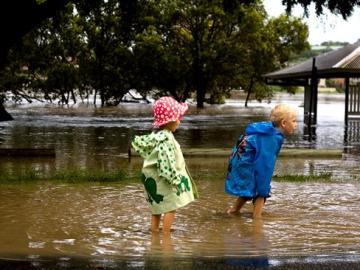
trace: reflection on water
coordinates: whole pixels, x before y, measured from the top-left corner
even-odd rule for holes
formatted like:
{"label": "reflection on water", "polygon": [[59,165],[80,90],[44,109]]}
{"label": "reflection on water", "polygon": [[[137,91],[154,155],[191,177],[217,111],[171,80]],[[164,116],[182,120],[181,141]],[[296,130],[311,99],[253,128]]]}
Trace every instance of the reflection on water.
{"label": "reflection on water", "polygon": [[[263,220],[255,220],[251,218],[252,207],[248,203],[241,214],[234,216],[227,216],[224,211],[234,199],[223,193],[223,179],[212,181],[198,179],[198,185],[201,196],[199,200],[178,211],[171,236],[151,234],[149,230],[150,214],[140,185],[135,183],[120,183],[108,185],[98,184],[58,184],[44,183],[24,185],[2,186],[0,190],[0,253],[3,258],[26,258],[58,257],[67,258],[80,257],[96,259],[117,260],[125,257],[146,264],[147,259],[154,261],[158,257],[161,264],[172,263],[171,258],[221,257],[226,259],[228,264],[267,263],[267,258],[312,255],[359,254],[360,229],[358,225],[360,209],[358,190],[360,186],[358,182],[325,184],[321,183],[273,183],[273,196],[266,202]],[[258,258],[254,261],[244,260],[247,258]]]}

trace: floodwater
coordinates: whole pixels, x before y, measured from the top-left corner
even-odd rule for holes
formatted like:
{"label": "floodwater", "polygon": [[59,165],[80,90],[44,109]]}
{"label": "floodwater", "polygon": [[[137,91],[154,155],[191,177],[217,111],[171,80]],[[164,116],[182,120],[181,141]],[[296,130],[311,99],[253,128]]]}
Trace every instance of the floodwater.
{"label": "floodwater", "polygon": [[137,266],[145,266],[147,262],[156,259],[162,263],[173,257],[180,259],[185,263],[194,258],[204,258],[219,257],[231,259],[259,257],[268,259],[269,264],[288,258],[303,256],[315,257],[340,255],[344,257],[359,258],[360,228],[358,224],[360,217],[360,208],[358,191],[360,187],[359,183],[311,183],[305,184],[273,183],[273,195],[266,203],[263,220],[252,220],[251,215],[251,206],[247,205],[241,215],[229,217],[223,212],[233,200],[223,193],[223,182],[198,178],[197,182],[201,196],[199,200],[178,211],[171,236],[153,235],[148,231],[150,216],[143,194],[142,188],[138,183],[98,184],[37,184],[1,187],[0,250],[1,258],[5,258],[40,261],[51,257],[60,262],[71,264],[74,258],[83,258],[110,266],[124,260],[136,262]]}
{"label": "floodwater", "polygon": [[[31,168],[36,169],[41,173],[50,173],[55,170],[72,169],[70,168],[114,170],[119,168],[119,164],[128,157],[128,149],[132,137],[136,134],[142,134],[151,131],[152,115],[151,104],[133,104],[129,103],[116,108],[95,108],[91,106],[61,107],[53,105],[11,106],[7,109],[14,117],[16,121],[6,122],[0,122],[0,148],[54,148],[56,153],[56,159],[43,158],[16,160],[1,159],[0,168],[15,173]],[[276,104],[282,102],[287,103],[295,107],[298,112],[298,127],[293,136],[286,138],[283,148],[295,148],[336,149],[342,150],[344,154],[342,160],[301,160],[302,164],[291,162],[285,166],[279,167],[284,169],[291,168],[290,174],[303,174],[329,172],[338,178],[351,179],[356,178],[359,173],[360,135],[360,121],[351,122],[348,129],[344,129],[344,104],[343,95],[320,96],[318,110],[318,124],[316,130],[317,138],[310,141],[304,137],[302,95],[293,96],[285,95],[275,96],[271,104],[253,102],[245,109],[243,100],[229,100],[226,105],[210,106],[200,112],[191,104],[189,112],[184,118],[175,135],[182,148],[220,148],[231,147],[249,122],[267,120],[271,109]]]}
{"label": "floodwater", "polygon": [[[188,158],[187,162],[198,186],[200,197],[197,201],[178,211],[171,236],[156,235],[149,232],[150,215],[140,183],[131,181],[121,181],[114,183],[92,183],[70,184],[47,182],[40,182],[25,184],[0,184],[0,260],[26,260],[40,267],[51,259],[60,267],[69,267],[77,260],[84,260],[96,266],[115,267],[142,268],[154,264],[163,268],[181,266],[185,269],[200,269],[200,265],[194,263],[194,258],[222,258],[222,263],[230,266],[248,263],[248,258],[257,258],[254,264],[275,266],[299,258],[320,262],[340,258],[347,261],[360,261],[359,243],[360,239],[360,214],[359,147],[355,124],[350,137],[345,138],[343,104],[341,97],[330,100],[320,99],[316,140],[308,141],[303,139],[301,98],[287,97],[286,102],[295,106],[299,112],[298,127],[294,136],[286,139],[284,147],[328,148],[343,149],[343,158],[329,160],[307,159],[278,159],[275,173],[279,175],[331,173],[331,181],[326,183],[320,181],[302,183],[272,182],[272,194],[265,206],[263,219],[254,221],[251,217],[251,204],[247,204],[240,215],[230,216],[223,213],[234,199],[223,192],[223,181],[227,164],[226,158]],[[100,169],[107,170],[122,169],[135,175],[141,168],[141,159],[135,157],[128,163],[127,156],[128,143],[133,135],[147,132],[151,127],[151,106],[146,104],[127,104],[115,109],[95,109],[90,107],[64,108],[49,106],[26,106],[10,107],[9,111],[17,120],[10,122],[0,122],[0,147],[54,147],[57,158],[12,159],[1,157],[0,169],[14,173],[31,168],[45,174],[66,168]],[[237,101],[231,101],[226,105],[212,107],[200,112],[192,107],[175,135],[182,147],[231,147],[248,122],[266,119],[273,104],[279,102],[280,97],[269,104],[252,103],[248,109]]]}

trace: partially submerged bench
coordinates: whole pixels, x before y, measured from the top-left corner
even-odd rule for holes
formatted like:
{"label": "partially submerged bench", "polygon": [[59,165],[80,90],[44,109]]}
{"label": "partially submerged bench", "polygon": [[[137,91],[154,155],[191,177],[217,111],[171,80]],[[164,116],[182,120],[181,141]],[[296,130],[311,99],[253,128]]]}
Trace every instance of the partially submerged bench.
{"label": "partially submerged bench", "polygon": [[55,151],[55,149],[51,148],[0,148],[0,157],[54,157],[56,156]]}

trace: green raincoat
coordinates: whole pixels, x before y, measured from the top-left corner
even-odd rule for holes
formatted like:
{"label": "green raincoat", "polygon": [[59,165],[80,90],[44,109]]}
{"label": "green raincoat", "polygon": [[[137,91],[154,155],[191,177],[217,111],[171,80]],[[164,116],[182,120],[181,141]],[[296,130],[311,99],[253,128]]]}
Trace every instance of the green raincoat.
{"label": "green raincoat", "polygon": [[136,136],[132,142],[132,146],[135,151],[140,154],[144,161],[141,179],[145,188],[147,200],[150,204],[152,214],[160,214],[175,210],[186,205],[194,200],[197,196],[197,189],[186,167],[185,161],[179,144],[175,139],[172,132],[164,129],[164,130],[141,136]]}

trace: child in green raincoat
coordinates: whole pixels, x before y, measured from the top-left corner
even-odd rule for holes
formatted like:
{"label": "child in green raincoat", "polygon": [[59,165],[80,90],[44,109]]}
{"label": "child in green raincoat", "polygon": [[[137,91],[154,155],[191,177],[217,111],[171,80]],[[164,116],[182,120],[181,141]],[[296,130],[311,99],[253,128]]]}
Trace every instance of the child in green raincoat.
{"label": "child in green raincoat", "polygon": [[175,211],[193,201],[197,196],[196,187],[186,167],[185,161],[179,144],[174,137],[173,133],[179,125],[180,121],[188,108],[187,103],[180,103],[171,97],[162,97],[155,102],[153,107],[154,117],[153,126],[160,129],[147,135],[140,136],[136,136],[132,142],[132,147],[144,160],[141,179],[145,188],[147,201],[149,202],[152,214],[151,225],[151,231],[155,232],[159,231],[161,217],[163,214],[163,232],[166,233],[170,232],[172,224],[175,218]]}

